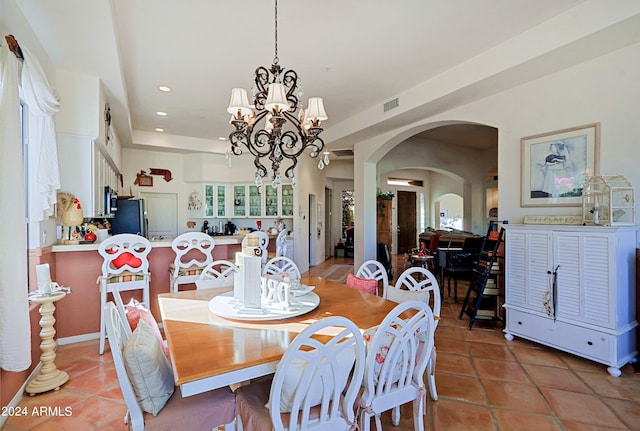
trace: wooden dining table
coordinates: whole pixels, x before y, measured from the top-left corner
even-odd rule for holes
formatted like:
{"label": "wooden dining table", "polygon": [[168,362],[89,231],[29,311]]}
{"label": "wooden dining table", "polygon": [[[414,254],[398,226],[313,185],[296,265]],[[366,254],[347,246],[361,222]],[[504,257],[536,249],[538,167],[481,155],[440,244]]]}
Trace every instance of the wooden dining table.
{"label": "wooden dining table", "polygon": [[302,330],[315,321],[331,316],[344,316],[350,319],[362,330],[378,325],[397,304],[378,297],[320,277],[300,279],[303,284],[316,287],[313,292],[319,296],[319,307],[305,314],[280,320],[235,320],[221,317],[209,310],[209,302],[213,297],[229,292],[232,288],[191,290],[157,295],[176,385],[180,387],[183,398],[274,373],[278,363],[290,343]]}

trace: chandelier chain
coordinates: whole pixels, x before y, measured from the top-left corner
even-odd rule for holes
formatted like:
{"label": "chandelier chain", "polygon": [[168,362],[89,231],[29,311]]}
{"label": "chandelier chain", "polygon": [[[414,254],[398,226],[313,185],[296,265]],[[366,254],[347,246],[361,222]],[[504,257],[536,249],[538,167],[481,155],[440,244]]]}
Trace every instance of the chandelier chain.
{"label": "chandelier chain", "polygon": [[275,51],[273,63],[277,65],[279,60],[278,55],[278,13],[277,0],[275,0],[274,25],[274,41]]}

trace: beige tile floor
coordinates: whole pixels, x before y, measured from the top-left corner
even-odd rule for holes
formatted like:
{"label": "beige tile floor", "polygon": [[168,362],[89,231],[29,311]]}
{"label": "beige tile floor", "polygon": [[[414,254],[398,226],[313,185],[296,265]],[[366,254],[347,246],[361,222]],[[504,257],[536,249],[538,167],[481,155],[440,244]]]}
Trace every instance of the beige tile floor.
{"label": "beige tile floor", "polygon": [[[502,431],[535,430],[581,431],[594,430],[640,430],[640,378],[628,364],[619,378],[610,377],[605,366],[519,339],[509,342],[505,340],[498,324],[479,322],[469,332],[467,319],[459,320],[460,303],[454,303],[452,298],[444,297],[442,319],[436,333],[438,402],[428,399],[425,430],[498,430]],[[24,398],[19,405],[31,413],[34,407],[59,407],[62,412],[69,408],[69,416],[32,415],[9,418],[2,429],[8,431],[39,430],[43,431],[100,430],[126,430],[123,420],[126,410],[119,388],[110,353],[98,355],[98,344],[97,340],[58,347],[57,366],[70,374],[70,380],[61,390]],[[382,415],[383,428],[402,431],[413,429],[411,406],[403,406],[401,424],[397,428],[391,426],[389,413]],[[332,265],[350,263],[351,259],[333,258],[309,271],[311,277],[321,274]],[[394,256],[394,266],[396,274],[404,267],[403,256]]]}

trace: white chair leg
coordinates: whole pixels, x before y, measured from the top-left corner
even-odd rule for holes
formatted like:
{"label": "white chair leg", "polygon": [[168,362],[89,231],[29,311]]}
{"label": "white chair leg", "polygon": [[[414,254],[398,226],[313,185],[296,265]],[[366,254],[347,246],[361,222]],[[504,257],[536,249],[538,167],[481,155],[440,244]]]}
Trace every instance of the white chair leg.
{"label": "white chair leg", "polygon": [[236,431],[243,431],[243,426],[242,421],[239,415],[237,413],[235,422],[236,426]]}
{"label": "white chair leg", "polygon": [[428,373],[427,376],[429,390],[432,400],[436,401],[438,400],[438,396],[436,387],[435,376],[434,374]]}
{"label": "white chair leg", "polygon": [[370,429],[371,417],[373,416],[364,411],[363,410],[360,416],[360,430],[363,431],[370,431]]}
{"label": "white chair leg", "polygon": [[146,285],[143,289],[143,301],[145,305],[149,310],[150,308],[150,294],[149,292],[150,288],[149,286],[150,282],[148,279]]}
{"label": "white chair leg", "polygon": [[435,377],[435,373],[437,354],[435,347],[427,366],[427,381],[430,393],[432,400],[437,401],[438,397],[436,386]]}
{"label": "white chair leg", "polygon": [[395,406],[397,407],[393,407],[391,415],[392,423],[395,426],[399,426],[400,422],[400,406]]}
{"label": "white chair leg", "polygon": [[423,396],[413,401],[413,407],[414,427],[414,431],[424,431],[424,401]]}
{"label": "white chair leg", "polygon": [[107,291],[106,282],[101,281],[100,290],[100,299],[101,297],[100,306],[100,334],[99,353],[101,356],[104,352],[106,333],[106,325],[104,313],[104,307],[106,303]]}

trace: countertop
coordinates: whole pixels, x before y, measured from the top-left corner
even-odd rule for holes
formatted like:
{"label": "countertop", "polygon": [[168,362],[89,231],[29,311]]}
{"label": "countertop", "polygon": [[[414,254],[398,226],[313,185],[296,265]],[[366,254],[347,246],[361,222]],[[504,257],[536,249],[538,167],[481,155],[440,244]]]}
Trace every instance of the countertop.
{"label": "countertop", "polygon": [[[64,252],[87,251],[97,251],[99,246],[99,242],[88,244],[54,244],[52,247],[52,252]],[[244,236],[240,235],[236,235],[232,236],[212,236],[212,238],[217,245],[227,245],[240,244]],[[173,238],[164,238],[162,239],[151,239],[150,242],[153,248],[167,247],[171,247]]]}

